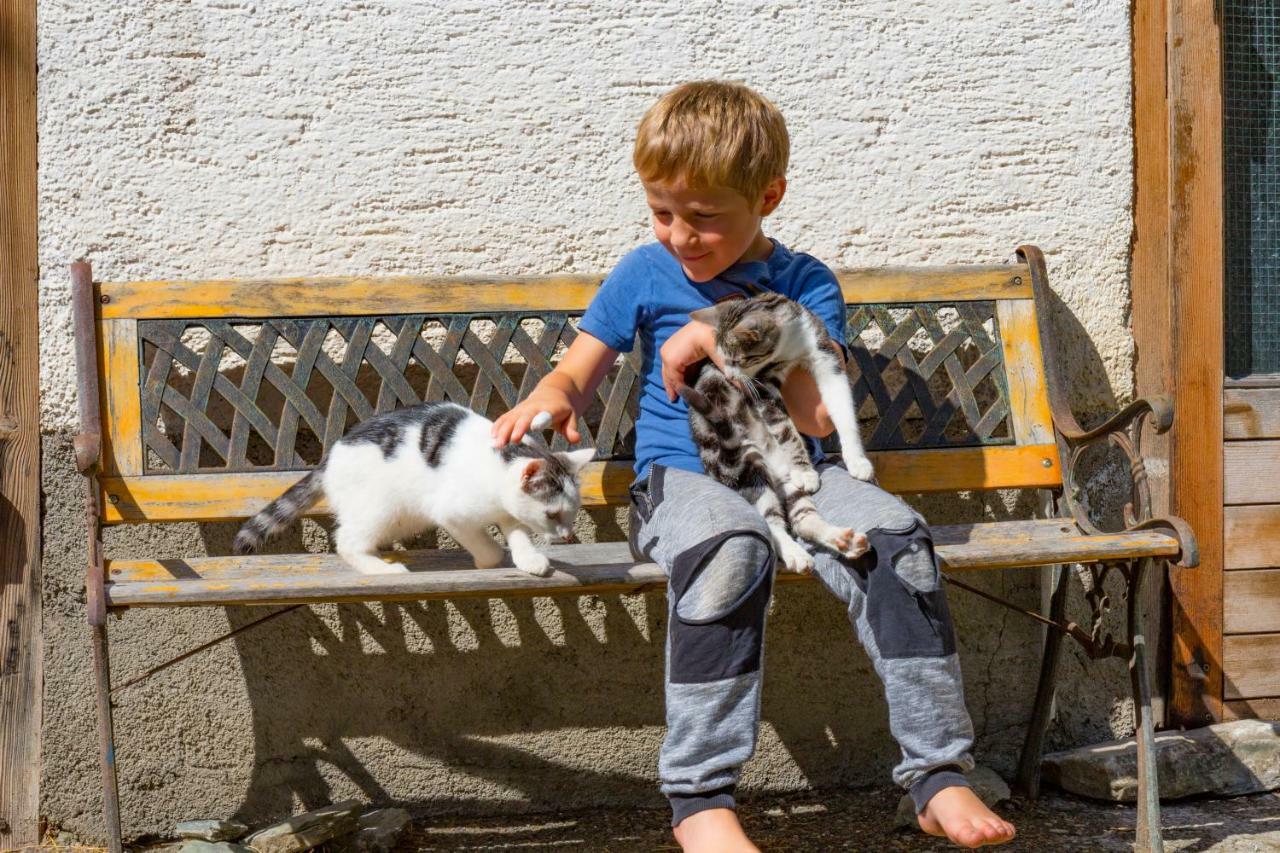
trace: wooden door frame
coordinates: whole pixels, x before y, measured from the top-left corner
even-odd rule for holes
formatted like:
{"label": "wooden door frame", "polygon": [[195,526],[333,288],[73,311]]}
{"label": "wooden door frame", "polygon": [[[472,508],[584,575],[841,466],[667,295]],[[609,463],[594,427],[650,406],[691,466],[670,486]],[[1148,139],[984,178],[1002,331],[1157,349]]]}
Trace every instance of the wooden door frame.
{"label": "wooden door frame", "polygon": [[0,5],[0,848],[19,847],[39,841],[39,791],[43,676],[41,627],[40,444],[38,389],[39,371],[37,296],[37,229],[36,0],[1,0]]}
{"label": "wooden door frame", "polygon": [[1132,259],[1133,313],[1138,394],[1172,393],[1176,417],[1167,441],[1150,443],[1154,456],[1167,462],[1165,471],[1153,464],[1153,492],[1163,495],[1169,511],[1184,518],[1196,532],[1202,561],[1198,569],[1170,569],[1170,648],[1167,715],[1171,726],[1201,726],[1223,718],[1223,480],[1224,288],[1222,72],[1220,21],[1214,0],[1135,0],[1133,8],[1135,173],[1135,226]]}

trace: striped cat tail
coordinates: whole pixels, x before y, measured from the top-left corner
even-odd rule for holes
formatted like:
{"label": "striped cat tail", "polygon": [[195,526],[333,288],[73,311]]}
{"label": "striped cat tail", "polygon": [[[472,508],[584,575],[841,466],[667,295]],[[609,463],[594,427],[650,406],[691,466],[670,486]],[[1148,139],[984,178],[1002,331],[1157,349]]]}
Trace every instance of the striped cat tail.
{"label": "striped cat tail", "polygon": [[232,551],[237,555],[253,554],[265,543],[295,521],[318,501],[322,491],[321,475],[323,468],[312,471],[254,516],[245,522],[235,537]]}

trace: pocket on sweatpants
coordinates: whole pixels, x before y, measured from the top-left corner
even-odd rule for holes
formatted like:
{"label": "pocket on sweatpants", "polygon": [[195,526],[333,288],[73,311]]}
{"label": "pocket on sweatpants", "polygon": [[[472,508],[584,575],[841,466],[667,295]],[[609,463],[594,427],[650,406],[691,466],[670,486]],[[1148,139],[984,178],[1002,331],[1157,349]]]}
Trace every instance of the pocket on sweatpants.
{"label": "pocket on sweatpants", "polygon": [[649,522],[662,502],[666,467],[654,462],[650,467],[647,475],[634,481],[629,488],[631,506],[628,518],[628,541],[633,558],[639,560],[649,559],[648,549],[641,544],[641,533],[643,526]]}

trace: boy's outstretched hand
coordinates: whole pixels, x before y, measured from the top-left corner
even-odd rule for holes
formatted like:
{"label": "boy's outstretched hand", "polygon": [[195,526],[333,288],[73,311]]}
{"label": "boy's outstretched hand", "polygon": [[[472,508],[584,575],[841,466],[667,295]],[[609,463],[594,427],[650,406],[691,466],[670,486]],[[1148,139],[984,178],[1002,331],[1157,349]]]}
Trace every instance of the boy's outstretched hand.
{"label": "boy's outstretched hand", "polygon": [[554,389],[538,388],[529,396],[496,420],[491,432],[495,447],[502,447],[510,443],[517,443],[531,430],[534,419],[543,411],[550,415],[549,426],[559,432],[572,444],[582,439],[576,425],[577,416],[566,395]]}

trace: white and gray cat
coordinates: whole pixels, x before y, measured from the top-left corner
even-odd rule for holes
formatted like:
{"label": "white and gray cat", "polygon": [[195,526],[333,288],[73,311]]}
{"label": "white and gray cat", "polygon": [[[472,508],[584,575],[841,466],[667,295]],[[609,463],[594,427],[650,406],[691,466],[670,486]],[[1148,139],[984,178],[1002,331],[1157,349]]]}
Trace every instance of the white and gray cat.
{"label": "white and gray cat", "polygon": [[712,325],[726,370],[725,374],[706,363],[682,394],[688,404],[691,430],[707,475],[737,490],[754,503],[771,529],[783,568],[803,573],[812,569],[813,557],[793,538],[792,534],[853,559],[868,550],[866,536],[851,529],[835,527],[822,517],[810,495],[817,491],[821,482],[804,442],[787,413],[779,387],[794,368],[804,366],[813,376],[839,437],[845,465],[853,476],[869,481],[874,471],[863,449],[848,381],[822,322],[803,306],[777,293],[764,291],[747,299],[730,300],[693,312],[690,318]]}
{"label": "white and gray cat", "polygon": [[358,424],[332,447],[320,465],[242,526],[233,545],[236,554],[252,553],[324,497],[337,522],[335,551],[355,570],[367,574],[408,571],[403,564],[383,561],[377,554],[379,547],[410,537],[432,526],[441,528],[470,553],[478,569],[500,565],[504,552],[487,530],[495,524],[506,538],[515,567],[540,577],[551,573],[549,560],[530,539],[533,532],[568,541],[580,504],[578,473],[594,454],[592,449],[551,453],[529,441],[493,448],[490,420],[453,403],[428,403],[383,413]]}

